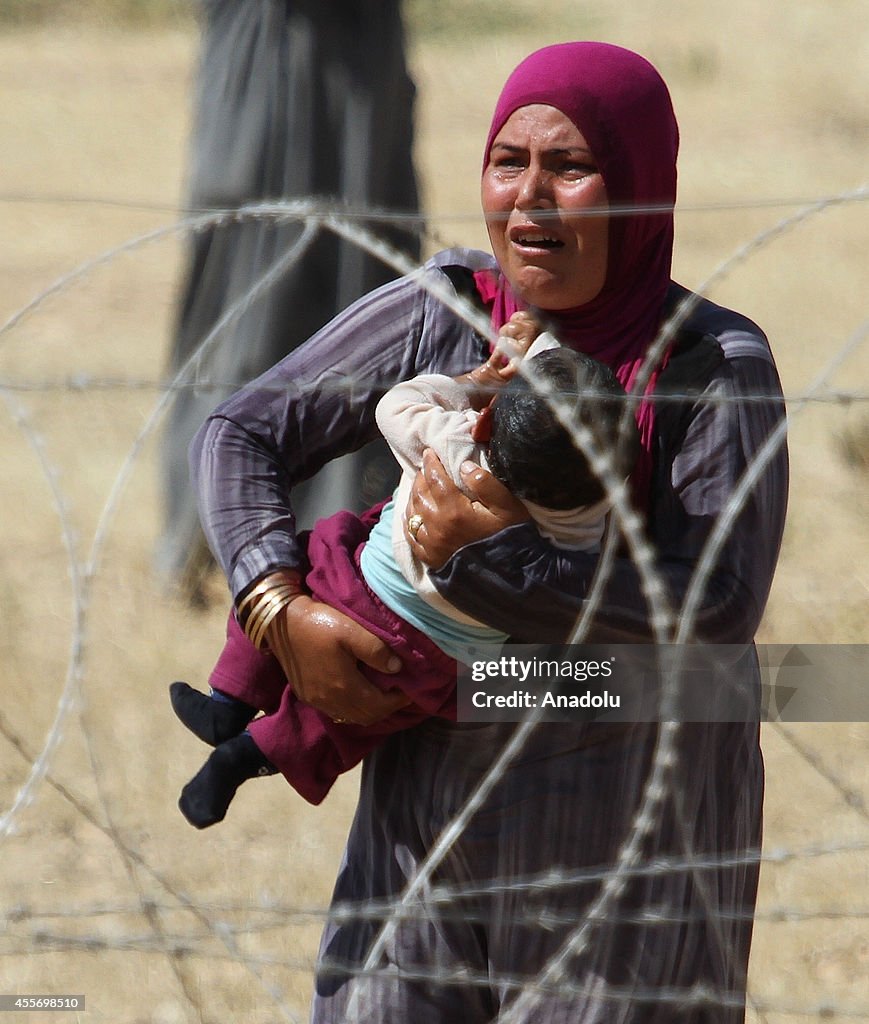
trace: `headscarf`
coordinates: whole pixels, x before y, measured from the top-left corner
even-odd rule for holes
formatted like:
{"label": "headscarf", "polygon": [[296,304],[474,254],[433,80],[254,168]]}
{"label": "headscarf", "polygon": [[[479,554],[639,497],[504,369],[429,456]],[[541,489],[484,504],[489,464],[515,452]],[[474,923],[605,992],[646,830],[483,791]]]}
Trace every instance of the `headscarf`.
{"label": "headscarf", "polygon": [[[610,208],[608,267],[604,285],[597,297],[582,306],[561,311],[546,310],[560,341],[606,363],[629,392],[646,353],[658,331],[671,274],[678,132],[669,92],[661,76],[647,60],[632,51],[608,43],[572,42],[548,46],[529,55],[510,75],[497,102],[484,153],[484,168],[495,136],[515,110],[534,103],[556,107],[578,127],[592,150],[606,186]],[[482,300],[492,304],[492,326],[497,330],[517,310],[527,305],[516,296],[503,276],[484,271],[474,275]],[[630,480],[638,506],[646,508],[651,478],[654,412],[651,402],[642,402],[636,409],[643,453]],[[637,213],[619,214],[620,207],[641,208]],[[659,367],[646,388],[647,395],[655,385]]]}

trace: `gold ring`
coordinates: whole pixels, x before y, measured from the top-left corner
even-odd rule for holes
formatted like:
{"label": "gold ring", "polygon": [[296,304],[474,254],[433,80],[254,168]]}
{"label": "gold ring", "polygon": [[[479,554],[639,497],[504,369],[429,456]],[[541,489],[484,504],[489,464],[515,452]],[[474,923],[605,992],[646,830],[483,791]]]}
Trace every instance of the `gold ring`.
{"label": "gold ring", "polygon": [[346,724],[347,720],[345,718],[341,717],[335,717],[332,719],[335,724]]}
{"label": "gold ring", "polygon": [[407,521],[407,531],[414,540],[417,540],[417,535],[424,522],[422,516],[418,514],[412,514]]}

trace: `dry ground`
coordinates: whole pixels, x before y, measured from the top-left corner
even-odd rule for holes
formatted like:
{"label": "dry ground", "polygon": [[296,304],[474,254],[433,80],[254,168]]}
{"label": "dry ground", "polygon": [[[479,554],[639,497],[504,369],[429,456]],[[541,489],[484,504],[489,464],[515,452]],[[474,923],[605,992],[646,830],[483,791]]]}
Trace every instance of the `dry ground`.
{"label": "dry ground", "polygon": [[[311,810],[278,781],[262,783],[235,805],[229,821],[205,834],[194,834],[173,807],[200,753],[183,744],[167,708],[165,685],[174,677],[200,681],[221,644],[222,602],[197,615],[162,595],[149,566],[158,520],[153,429],[135,446],[160,396],[156,388],[97,387],[99,381],[159,381],[163,367],[179,262],[177,237],[168,235],[120,254],[49,297],[0,338],[0,390],[2,483],[0,567],[0,815],[0,902],[8,922],[0,937],[0,992],[84,992],[89,1011],[67,1018],[124,1024],[243,1020],[253,1024],[282,1020],[281,1002],[303,1019],[319,919],[285,912],[325,906],[354,797],[355,778],[344,779],[323,809]],[[458,31],[431,7],[427,32],[414,34],[412,58],[420,93],[418,162],[435,231],[444,242],[483,243],[475,208],[479,148],[498,85],[518,57],[538,43],[573,37],[601,37],[643,50],[670,81],[683,134],[677,277],[695,287],[743,245],[800,209],[802,199],[846,193],[865,181],[869,29],[862,1],[804,4],[667,0],[595,4],[521,2],[481,5],[502,27],[493,34]],[[69,26],[0,34],[0,324],[70,270],[173,220],[183,180],[189,90],[197,43],[194,29],[132,31]],[[822,1006],[868,1020],[869,912],[867,726],[844,724],[768,729],[767,848],[784,856],[766,866],[751,982],[770,1024],[800,1021]],[[793,493],[782,561],[760,639],[778,643],[866,643],[869,638],[867,480],[843,456],[843,439],[865,439],[866,403],[792,403]],[[709,291],[757,319],[770,333],[788,395],[799,396],[866,323],[867,204],[852,202],[817,213],[740,260]],[[825,391],[869,391],[869,344],[864,339],[826,382]],[[106,505],[123,467],[132,470],[115,503]],[[73,598],[88,583],[86,608]],[[33,801],[17,808],[23,786]]]}

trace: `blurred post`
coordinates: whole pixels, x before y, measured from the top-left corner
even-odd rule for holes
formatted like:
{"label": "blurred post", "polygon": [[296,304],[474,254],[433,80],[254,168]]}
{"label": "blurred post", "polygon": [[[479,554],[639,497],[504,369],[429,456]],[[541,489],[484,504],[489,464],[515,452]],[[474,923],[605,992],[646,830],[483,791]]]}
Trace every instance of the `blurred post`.
{"label": "blurred post", "polygon": [[[201,0],[202,40],[196,92],[188,187],[189,206],[194,209],[232,209],[255,201],[320,196],[352,206],[416,213],[419,198],[412,159],[414,86],[407,70],[400,0]],[[221,400],[294,349],[354,299],[394,276],[387,267],[324,230],[296,263],[250,305],[228,320],[208,349],[196,377],[204,386],[180,389],[169,414],[162,447],[163,526],[157,553],[158,572],[195,602],[212,561],[200,529],[187,466],[187,444],[210,411]],[[299,223],[275,224],[264,220],[210,227],[190,238],[169,367],[173,376],[215,327],[289,250],[303,230]],[[293,495],[301,528],[339,508],[362,509],[389,493],[397,477],[387,447],[376,443],[331,465]],[[419,238],[413,224],[406,231],[377,229],[411,257],[419,256]]]}

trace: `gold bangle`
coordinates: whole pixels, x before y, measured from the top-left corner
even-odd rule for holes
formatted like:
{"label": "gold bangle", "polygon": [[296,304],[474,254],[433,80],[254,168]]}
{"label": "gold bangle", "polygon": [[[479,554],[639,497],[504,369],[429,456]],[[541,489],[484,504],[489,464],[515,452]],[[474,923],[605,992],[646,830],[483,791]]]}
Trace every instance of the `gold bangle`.
{"label": "gold bangle", "polygon": [[244,632],[257,649],[262,650],[266,648],[265,635],[268,628],[278,614],[293,600],[304,593],[301,583],[301,577],[297,572],[290,570],[279,570],[258,581],[238,603],[236,609],[237,618]]}
{"label": "gold bangle", "polygon": [[244,629],[251,634],[258,632],[263,619],[271,617],[272,612],[288,602],[298,592],[289,588],[284,588],[271,591],[262,594],[245,619]]}
{"label": "gold bangle", "polygon": [[251,607],[255,602],[259,595],[267,591],[268,586],[265,582],[261,582],[251,589],[243,599],[237,604],[236,609],[237,615],[241,618],[249,613]]}
{"label": "gold bangle", "polygon": [[250,610],[244,621],[244,629],[251,639],[258,634],[260,625],[263,619],[269,612],[273,606],[279,606],[281,599],[280,595],[266,593]]}
{"label": "gold bangle", "polygon": [[248,616],[246,621],[252,630],[254,621],[260,621],[263,617],[268,615],[272,608],[286,604],[288,599],[298,595],[299,591],[293,588],[283,587],[268,592],[261,597]]}
{"label": "gold bangle", "polygon": [[276,616],[280,613],[282,609],[288,606],[296,595],[288,595],[285,599],[273,602],[268,606],[258,611],[255,618],[247,622],[245,631],[254,646],[259,650],[267,649],[265,638],[266,631]]}
{"label": "gold bangle", "polygon": [[279,570],[268,575],[257,582],[237,604],[237,615],[242,616],[246,608],[255,602],[256,598],[274,588],[282,585],[294,587],[297,592],[302,592],[301,581],[301,576],[296,570]]}
{"label": "gold bangle", "polygon": [[281,623],[281,613],[286,610],[295,599],[304,595],[301,590],[290,594],[264,614],[257,628],[257,644],[259,650],[269,650],[271,646],[268,641],[268,633],[272,627]]}
{"label": "gold bangle", "polygon": [[273,602],[271,606],[263,611],[251,628],[249,636],[255,647],[260,650],[264,649],[266,632],[273,619],[290,603],[290,598],[284,600]]}
{"label": "gold bangle", "polygon": [[291,586],[301,591],[302,576],[297,572],[289,570],[280,570],[269,574],[256,582],[246,594],[238,600],[236,607],[238,614],[243,614],[245,609],[256,601],[259,596],[278,586]]}

